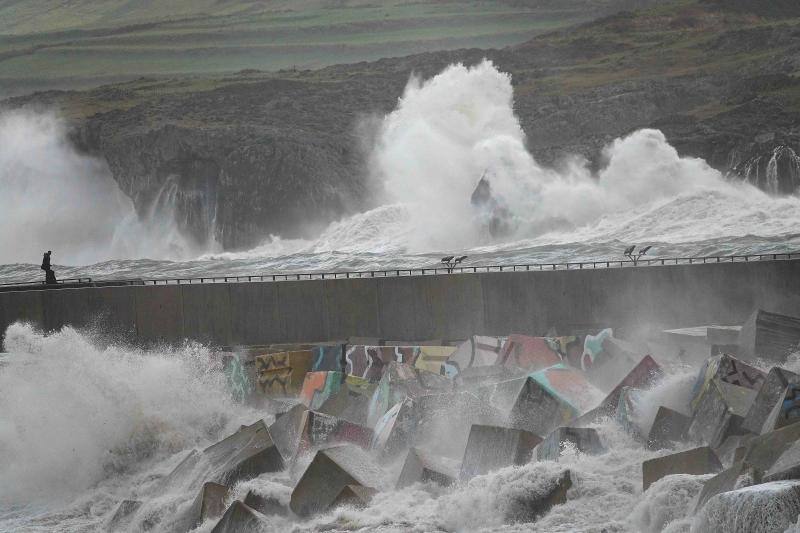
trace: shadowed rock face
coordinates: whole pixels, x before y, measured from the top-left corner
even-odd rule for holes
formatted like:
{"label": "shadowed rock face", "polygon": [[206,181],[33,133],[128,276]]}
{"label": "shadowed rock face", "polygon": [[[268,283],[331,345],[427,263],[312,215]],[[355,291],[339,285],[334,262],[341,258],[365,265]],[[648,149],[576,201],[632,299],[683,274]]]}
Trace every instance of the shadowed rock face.
{"label": "shadowed rock face", "polygon": [[[101,111],[78,113],[73,138],[83,150],[103,156],[123,191],[132,198],[140,214],[146,213],[165,193],[174,195],[179,225],[199,242],[213,236],[225,249],[250,248],[271,233],[289,238],[309,235],[339,216],[368,207],[370,192],[365,179],[368,141],[374,138],[374,119],[392,110],[412,73],[429,78],[454,61],[473,64],[487,57],[514,78],[516,111],[532,152],[544,165],[556,163],[568,154],[582,154],[595,169],[603,166],[602,147],[614,138],[644,127],[660,128],[681,154],[702,157],[717,169],[737,175],[773,193],[792,193],[798,180],[797,160],[788,155],[800,152],[800,78],[800,32],[797,19],[787,19],[785,13],[758,12],[761,6],[743,1],[710,0],[664,10],[617,14],[573,29],[542,36],[515,47],[499,50],[458,50],[331,67],[317,71],[244,73],[203,85],[188,81],[141,80],[82,93],[46,93],[7,101],[11,106],[45,103],[73,110],[75,101]],[[770,163],[777,148],[786,147],[771,168]]]}

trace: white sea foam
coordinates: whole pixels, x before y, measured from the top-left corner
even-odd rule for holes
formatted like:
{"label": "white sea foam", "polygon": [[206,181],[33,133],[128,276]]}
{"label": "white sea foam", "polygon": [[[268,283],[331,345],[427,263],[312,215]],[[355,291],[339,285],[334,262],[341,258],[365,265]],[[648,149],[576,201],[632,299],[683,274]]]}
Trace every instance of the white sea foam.
{"label": "white sea foam", "polygon": [[[611,142],[604,150],[605,166],[594,176],[582,160],[574,158],[558,170],[542,167],[527,150],[524,133],[513,110],[513,92],[510,78],[488,61],[472,67],[453,65],[427,81],[412,77],[395,111],[386,116],[378,129],[370,164],[370,175],[382,205],[331,224],[317,239],[287,241],[272,237],[251,251],[206,255],[209,260],[264,262],[275,269],[320,270],[346,264],[348,257],[361,268],[380,268],[386,255],[409,266],[425,265],[439,252],[464,252],[475,258],[502,258],[512,261],[544,253],[554,260],[576,259],[576,250],[600,243],[586,252],[600,258],[618,254],[619,243],[657,243],[654,254],[664,250],[702,250],[706,247],[739,250],[731,241],[751,236],[746,245],[748,252],[757,243],[784,236],[792,239],[800,216],[800,200],[795,197],[772,197],[745,183],[730,182],[700,159],[680,156],[659,130],[640,130]],[[509,209],[516,230],[502,239],[489,237],[469,199],[481,175],[488,177],[495,197]]]}
{"label": "white sea foam", "polygon": [[146,257],[161,259],[194,256],[198,254],[176,228],[172,204],[165,201],[155,206],[143,220],[137,217],[130,199],[121,192],[104,162],[77,152],[68,140],[65,123],[52,113],[15,110],[0,113],[0,236],[0,263],[37,262],[46,249],[57,251],[54,261],[70,264],[86,264],[108,259]]}
{"label": "white sea foam", "polygon": [[[378,197],[377,206],[333,223],[315,239],[297,240],[271,236],[253,250],[221,253],[191,246],[181,237],[168,204],[150,214],[147,221],[137,221],[130,201],[120,193],[104,164],[75,152],[66,140],[64,123],[49,114],[8,112],[0,117],[0,184],[6,193],[0,199],[4,230],[0,230],[0,262],[37,262],[43,249],[56,248],[56,259],[65,263],[84,264],[105,259],[155,258],[187,261],[179,264],[120,261],[85,270],[104,274],[149,275],[158,269],[179,275],[237,272],[367,269],[428,265],[441,252],[465,253],[484,262],[564,261],[585,258],[602,259],[617,255],[621,243],[656,244],[655,255],[767,251],[784,251],[797,244],[800,198],[770,196],[747,184],[729,181],[699,158],[681,157],[658,130],[640,130],[613,141],[604,149],[605,166],[594,175],[580,158],[572,158],[556,170],[541,166],[527,150],[525,136],[513,109],[512,79],[487,61],[471,67],[453,65],[428,80],[411,78],[396,108],[375,127],[368,174]],[[486,174],[496,199],[507,207],[514,230],[502,238],[491,238],[469,200],[480,177]],[[17,277],[31,269],[8,265],[0,271],[1,278]]]}
{"label": "white sea foam", "polygon": [[15,324],[8,328],[5,341],[6,354],[0,370],[0,506],[41,506],[78,499],[94,492],[119,494],[120,484],[143,476],[143,467],[159,470],[160,461],[172,462],[178,452],[212,442],[243,420],[257,419],[254,413],[242,407],[234,409],[222,372],[207,348],[191,343],[178,350],[145,351],[115,346],[99,347],[88,337],[68,327],[49,335],[43,335],[27,325]]}
{"label": "white sea foam", "polygon": [[[105,529],[122,499],[142,499],[144,503],[129,519],[130,532],[146,527],[163,532],[189,507],[196,494],[200,469],[165,487],[159,482],[192,449],[205,447],[238,429],[239,424],[251,424],[268,413],[232,402],[218,362],[201,345],[189,344],[179,349],[142,350],[100,344],[93,335],[68,329],[46,335],[18,323],[7,330],[6,354],[0,361],[0,519],[0,531],[68,531]],[[689,502],[703,481],[703,476],[677,476],[660,480],[642,495],[641,462],[672,450],[650,451],[622,430],[612,419],[594,425],[607,451],[600,455],[585,455],[568,446],[557,462],[534,462],[518,467],[507,467],[446,488],[429,483],[379,493],[365,509],[343,507],[304,521],[291,517],[269,517],[268,531],[434,531],[628,531],[687,531],[692,520]],[[510,523],[507,514],[516,501],[541,492],[566,468],[573,482],[566,501],[531,523]],[[671,397],[685,394],[686,379],[698,369],[677,369],[662,384],[640,396],[637,413],[654,412],[659,404],[680,408]],[[293,482],[289,471],[238,483],[228,501],[243,498],[249,489],[287,504]],[[387,467],[383,484],[393,487],[398,471]],[[198,531],[210,531],[214,524],[208,520]]]}

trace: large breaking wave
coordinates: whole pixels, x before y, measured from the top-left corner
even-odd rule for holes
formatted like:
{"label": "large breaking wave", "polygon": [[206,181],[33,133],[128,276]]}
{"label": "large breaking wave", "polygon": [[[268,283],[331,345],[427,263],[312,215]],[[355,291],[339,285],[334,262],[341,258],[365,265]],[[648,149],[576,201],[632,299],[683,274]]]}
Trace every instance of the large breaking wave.
{"label": "large breaking wave", "polygon": [[[43,249],[56,248],[55,260],[81,268],[60,267],[59,275],[183,277],[217,274],[355,269],[361,270],[432,265],[443,252],[468,253],[472,264],[606,259],[617,255],[626,244],[654,244],[654,254],[664,256],[788,251],[799,245],[800,198],[772,196],[740,180],[731,181],[699,159],[680,156],[659,130],[643,129],[609,143],[603,151],[605,164],[595,174],[581,157],[568,158],[555,168],[541,166],[527,148],[525,136],[514,110],[511,78],[488,61],[473,66],[453,65],[426,81],[412,76],[395,110],[381,119],[368,142],[373,147],[369,162],[370,189],[378,192],[363,212],[335,221],[314,240],[287,240],[273,235],[250,251],[221,253],[191,247],[179,234],[168,204],[139,221],[129,200],[120,193],[104,166],[70,149],[62,123],[50,115],[11,113],[0,117],[0,180],[6,193],[0,199],[3,220],[0,242],[0,280],[30,277],[30,263],[38,260]],[[485,216],[470,200],[481,176],[490,183],[493,201],[502,206],[508,225],[502,236],[488,233]]]}

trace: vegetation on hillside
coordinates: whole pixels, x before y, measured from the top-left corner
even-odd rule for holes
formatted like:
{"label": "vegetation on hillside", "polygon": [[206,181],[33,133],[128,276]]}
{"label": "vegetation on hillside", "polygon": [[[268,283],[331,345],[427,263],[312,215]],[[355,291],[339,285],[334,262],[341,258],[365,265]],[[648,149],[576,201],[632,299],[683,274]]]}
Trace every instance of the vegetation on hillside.
{"label": "vegetation on hillside", "polygon": [[406,55],[419,52],[470,47],[494,48],[522,42],[537,34],[581,22],[625,6],[637,4],[645,0],[587,0],[537,1],[439,0],[371,2],[366,0],[327,2],[320,0],[279,0],[270,2],[198,0],[99,1],[95,0],[0,0],[0,95],[20,94],[33,89],[84,87],[146,75],[190,75],[234,72],[247,69],[272,70],[291,68],[302,69]]}

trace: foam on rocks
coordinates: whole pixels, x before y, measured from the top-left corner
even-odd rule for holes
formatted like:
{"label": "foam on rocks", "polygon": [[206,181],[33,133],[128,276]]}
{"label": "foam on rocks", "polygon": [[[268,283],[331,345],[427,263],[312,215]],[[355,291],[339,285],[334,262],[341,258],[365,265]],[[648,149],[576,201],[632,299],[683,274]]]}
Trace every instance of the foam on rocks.
{"label": "foam on rocks", "polygon": [[[109,387],[97,394],[92,387],[109,379],[101,375],[84,382],[81,392],[96,399],[92,405],[123,406],[93,426],[57,404],[41,409],[27,391],[15,389],[26,409],[58,427],[61,416],[100,436],[106,424],[127,416],[135,420],[98,452],[111,458],[94,471],[117,472],[125,481],[99,475],[84,482],[102,496],[100,529],[134,531],[221,531],[417,530],[647,531],[782,531],[797,521],[800,474],[800,357],[789,358],[780,366],[744,357],[736,328],[705,326],[669,335],[682,341],[700,338],[703,348],[729,346],[732,352],[709,356],[693,368],[683,360],[646,355],[647,341],[616,339],[608,327],[589,334],[543,337],[515,334],[508,337],[472,337],[456,346],[428,346],[372,339],[382,345],[328,343],[249,347],[221,352],[222,364],[190,375],[184,386],[191,401],[182,408],[191,414],[183,426],[184,438],[162,436],[164,406],[182,402],[180,395],[161,396],[156,410],[145,399],[164,390],[163,383],[139,397],[130,386],[104,403]],[[0,396],[11,409],[15,427],[25,419],[15,414],[4,389],[42,374],[50,378],[33,389],[47,388],[54,377],[48,347],[19,348],[48,342],[48,337],[29,337],[21,326],[9,335],[11,350],[33,352],[21,365],[0,366]],[[40,470],[25,459],[24,448],[10,448],[10,453],[53,484],[92,465],[76,440],[80,469],[64,471],[61,462]],[[198,357],[173,367],[175,355],[159,360],[139,381],[145,384],[167,371],[170,384],[198,367]],[[16,484],[0,486],[0,496],[8,497],[37,478],[21,474],[0,456],[0,473]],[[113,356],[95,351],[95,359],[80,365],[82,373],[113,364]],[[119,372],[127,378],[141,370],[125,362]],[[0,514],[0,529],[23,529]],[[201,351],[202,360],[219,364],[218,353]],[[88,343],[74,333],[65,334],[85,350]],[[147,428],[143,445],[135,439],[141,425]],[[152,465],[158,470],[137,471],[134,465]],[[44,439],[25,440],[28,447],[38,446]],[[0,422],[0,439],[11,430]],[[56,360],[69,371],[70,359]],[[138,452],[138,464],[126,459]],[[764,331],[766,321],[753,322]],[[75,438],[61,430],[59,438]],[[86,515],[76,506],[74,516]]]}
{"label": "foam on rocks", "polygon": [[643,490],[647,490],[651,484],[667,475],[678,474],[690,474],[699,475],[717,472],[721,470],[722,466],[714,452],[709,447],[701,447],[645,461],[642,465]]}
{"label": "foam on rocks", "polygon": [[549,434],[536,448],[536,458],[540,461],[557,461],[566,447],[569,446],[574,450],[581,453],[596,455],[604,452],[605,450],[595,429],[587,428],[559,427]]}
{"label": "foam on rocks", "polygon": [[383,475],[367,453],[356,446],[350,445],[342,445],[318,451],[293,490],[290,503],[291,510],[298,516],[305,517],[327,510],[335,501],[344,488],[349,485],[359,485],[376,489],[381,489]]}
{"label": "foam on rocks", "polygon": [[782,533],[796,524],[798,515],[800,515],[800,481],[777,481],[747,487],[719,494],[710,499],[699,513],[692,525],[691,533],[698,533],[712,531],[723,531],[727,533]]}

